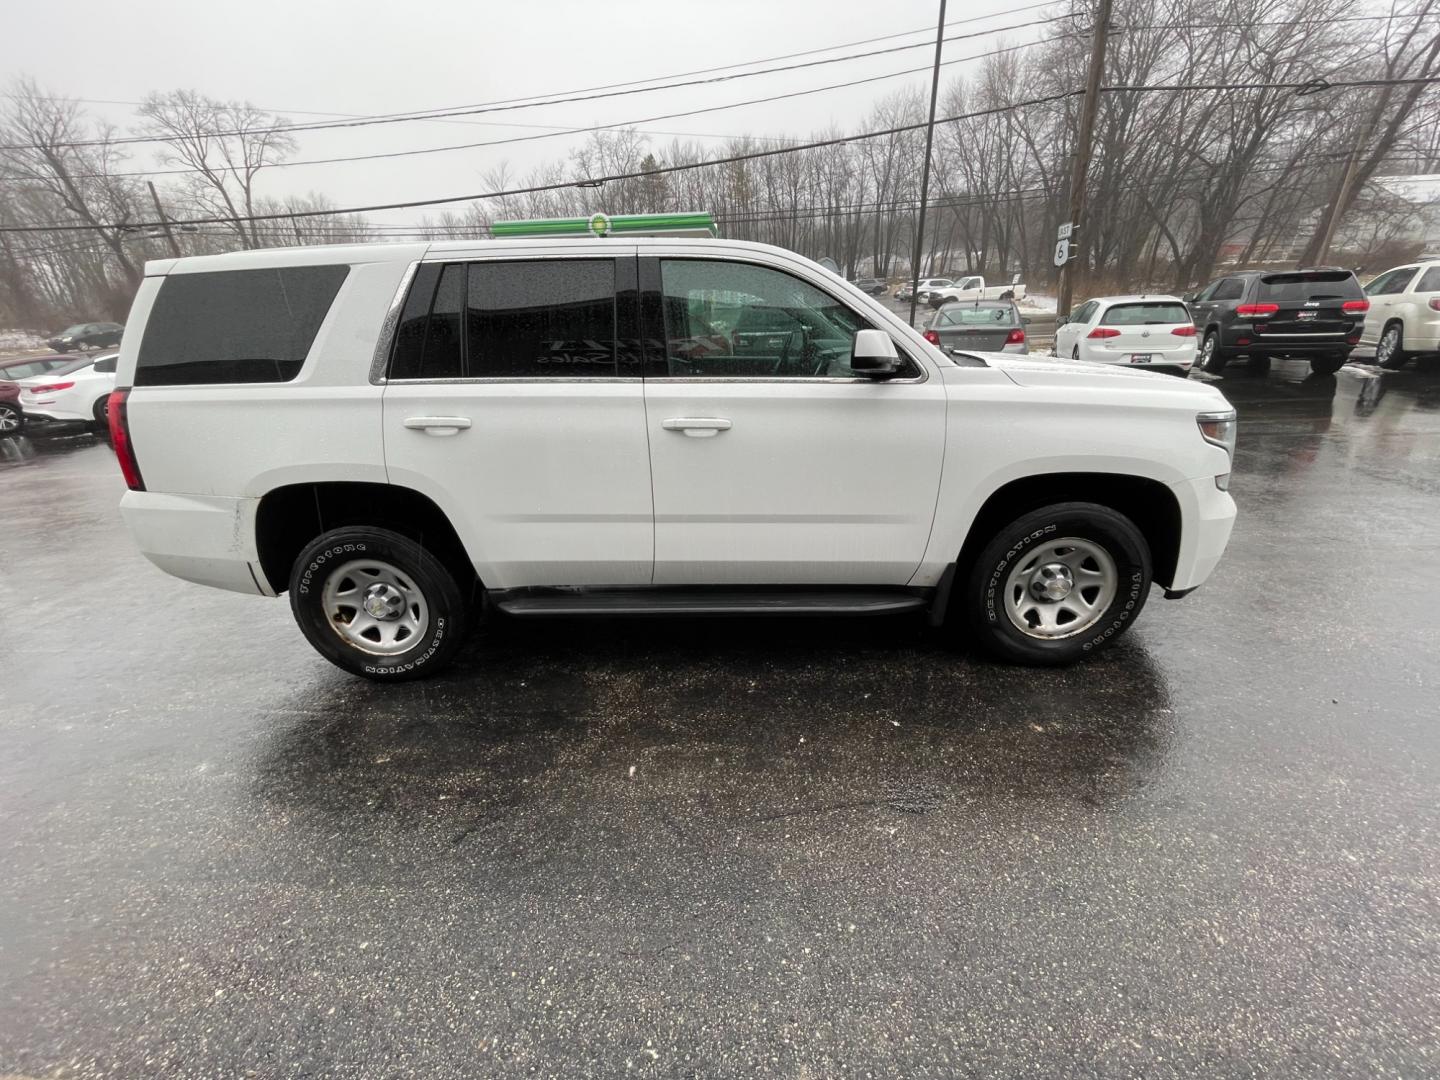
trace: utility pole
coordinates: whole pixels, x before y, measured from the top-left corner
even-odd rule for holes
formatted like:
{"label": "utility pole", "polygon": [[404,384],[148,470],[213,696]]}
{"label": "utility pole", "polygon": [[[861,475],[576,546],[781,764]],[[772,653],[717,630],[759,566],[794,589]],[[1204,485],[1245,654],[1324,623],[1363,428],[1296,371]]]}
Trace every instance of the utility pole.
{"label": "utility pole", "polygon": [[[917,292],[923,244],[934,129],[944,32],[946,5],[946,0],[940,0],[928,124],[926,130],[925,154],[922,171],[922,186],[920,204],[918,209],[912,265],[912,290],[909,319],[912,328],[915,323],[918,300]],[[1102,0],[1108,7],[1109,0]]]}
{"label": "utility pole", "polygon": [[147,184],[156,212],[169,246],[172,256],[177,258],[181,257],[181,252],[174,236],[167,218],[162,208],[154,183],[147,180]]}
{"label": "utility pole", "polygon": [[[1098,0],[1092,28],[1092,43],[1086,87],[1083,99],[1070,188],[1069,225],[1080,229],[1085,207],[1087,174],[1092,154],[1093,132],[1098,109],[1099,91],[1104,73],[1112,0]],[[1080,256],[1072,253],[1067,261],[1060,266],[1057,302],[1057,313],[1064,316],[1070,311],[1073,298],[1075,272],[1070,266]]]}

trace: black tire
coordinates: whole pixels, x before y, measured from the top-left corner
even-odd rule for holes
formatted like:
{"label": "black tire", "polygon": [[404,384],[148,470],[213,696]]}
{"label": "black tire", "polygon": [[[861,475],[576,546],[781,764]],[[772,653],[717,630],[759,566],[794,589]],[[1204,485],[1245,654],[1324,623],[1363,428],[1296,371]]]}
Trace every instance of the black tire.
{"label": "black tire", "polygon": [[1268,374],[1272,365],[1272,358],[1267,355],[1251,356],[1248,366],[1251,373],[1259,375]]}
{"label": "black tire", "polygon": [[109,428],[108,411],[108,405],[109,395],[102,395],[96,402],[92,410],[96,427],[101,433],[108,433]]}
{"label": "black tire", "polygon": [[[291,572],[289,586],[292,611],[302,632],[319,654],[352,674],[379,681],[401,681],[428,677],[446,666],[461,644],[470,616],[469,606],[453,574],[425,548],[401,534],[384,529],[353,526],[332,530],[315,539],[298,555]],[[325,607],[325,591],[332,578],[346,566],[365,562],[384,563],[404,577],[423,601],[426,617],[422,632],[416,633],[414,646],[384,655],[362,649],[343,634],[344,623],[332,619]]]}
{"label": "black tire", "polygon": [[23,431],[26,423],[26,418],[22,410],[8,402],[0,402],[0,437],[18,435]]}
{"label": "black tire", "polygon": [[1312,358],[1310,364],[1312,373],[1321,376],[1334,375],[1345,363],[1349,354],[1338,354],[1329,356]]}
{"label": "black tire", "polygon": [[[999,658],[1021,664],[1054,666],[1072,663],[1106,648],[1132,624],[1144,606],[1152,579],[1151,554],[1143,535],[1129,519],[1108,507],[1093,503],[1073,502],[1048,506],[1026,514],[999,530],[981,553],[970,572],[961,603],[965,619],[980,646]],[[1006,609],[1006,594],[1012,572],[1023,572],[1027,558],[1051,542],[1072,538],[1085,541],[1102,549],[1112,561],[1115,577],[1113,598],[1096,617],[1081,622],[1074,633],[1046,638],[1022,631]],[[1016,597],[1028,596],[1022,585]]]}
{"label": "black tire", "polygon": [[1212,330],[1206,333],[1203,339],[1198,362],[1204,371],[1213,374],[1219,374],[1223,372],[1229,361],[1230,357],[1220,348],[1218,332]]}
{"label": "black tire", "polygon": [[1080,360],[1080,355],[1079,348],[1077,343],[1072,349],[1071,359],[1076,361]]}
{"label": "black tire", "polygon": [[1376,346],[1376,364],[1385,370],[1397,370],[1403,367],[1410,357],[1403,347],[1403,327],[1397,320],[1386,325]]}

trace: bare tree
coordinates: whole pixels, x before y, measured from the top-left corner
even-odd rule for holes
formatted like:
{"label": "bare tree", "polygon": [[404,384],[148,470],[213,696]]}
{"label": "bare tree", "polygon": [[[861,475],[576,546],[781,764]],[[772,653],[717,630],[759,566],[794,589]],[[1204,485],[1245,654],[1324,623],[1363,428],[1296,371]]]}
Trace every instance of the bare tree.
{"label": "bare tree", "polygon": [[256,212],[256,179],[262,168],[282,161],[296,149],[293,137],[280,129],[280,119],[247,103],[223,102],[191,91],[179,90],[149,96],[140,107],[141,133],[162,140],[169,149],[164,158],[168,163],[194,170],[180,189],[201,215],[226,218],[243,247],[261,247],[260,231],[254,222],[245,220]]}

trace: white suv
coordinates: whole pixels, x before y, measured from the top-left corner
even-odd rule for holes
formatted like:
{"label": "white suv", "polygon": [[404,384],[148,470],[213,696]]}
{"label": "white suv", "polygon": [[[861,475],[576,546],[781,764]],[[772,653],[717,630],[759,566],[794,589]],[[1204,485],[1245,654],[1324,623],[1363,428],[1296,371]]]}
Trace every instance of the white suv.
{"label": "white suv", "polygon": [[1432,356],[1440,351],[1440,260],[1410,264],[1387,271],[1370,282],[1364,289],[1370,302],[1361,336],[1362,343],[1375,345],[1377,365],[1389,369],[1400,369],[1413,355],[1422,354]]}
{"label": "white suv", "polygon": [[1173,597],[1199,586],[1222,557],[1236,511],[1227,489],[1235,434],[1234,411],[1214,388],[1114,369],[977,354],[944,355],[880,303],[805,258],[775,247],[730,241],[615,237],[305,248],[151,262],[133,307],[110,411],[113,439],[129,487],[120,509],[142,551],[164,571],[203,584],[269,597],[288,591],[297,623],[318,652],[352,673],[386,680],[428,675],[452,657],[482,604],[514,617],[650,614],[876,614],[913,611],[965,628],[1001,658],[1043,664],[1067,663],[1107,645],[1135,621],[1154,580]]}

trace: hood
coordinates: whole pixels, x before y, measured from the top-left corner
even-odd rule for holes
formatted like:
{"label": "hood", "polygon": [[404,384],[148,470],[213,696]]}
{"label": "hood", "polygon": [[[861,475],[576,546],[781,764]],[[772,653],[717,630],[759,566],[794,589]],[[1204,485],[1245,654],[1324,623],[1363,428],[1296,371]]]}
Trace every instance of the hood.
{"label": "hood", "polygon": [[986,352],[975,354],[989,366],[1002,372],[1019,387],[1040,389],[1075,387],[1167,393],[1194,399],[1203,407],[1228,408],[1229,404],[1221,392],[1208,384],[1159,372],[1141,370],[1126,366],[1095,364],[1063,358],[1046,358]]}

